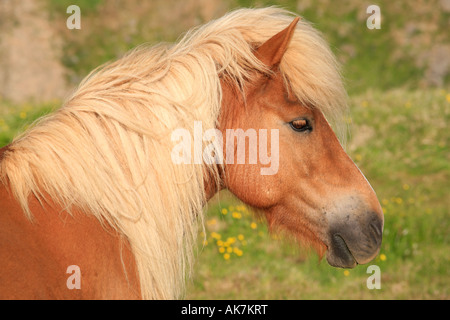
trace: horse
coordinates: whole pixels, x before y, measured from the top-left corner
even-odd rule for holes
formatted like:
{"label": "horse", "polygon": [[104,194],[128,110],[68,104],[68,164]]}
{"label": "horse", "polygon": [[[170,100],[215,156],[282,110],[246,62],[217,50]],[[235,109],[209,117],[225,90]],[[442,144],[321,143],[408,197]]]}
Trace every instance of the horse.
{"label": "horse", "polygon": [[[339,139],[346,130],[344,118],[348,105],[339,65],[325,40],[317,30],[294,13],[278,8],[238,9],[189,31],[177,42],[135,48],[122,57],[91,72],[59,109],[39,120],[0,151],[0,299],[178,299],[184,297],[186,279],[192,276],[197,239],[204,222],[204,208],[212,197],[225,188],[265,218],[270,230],[286,232],[306,246],[311,246],[334,267],[349,268],[372,261],[380,249],[384,219],[376,194],[365,177],[344,150]],[[176,139],[172,133],[181,127],[200,142],[200,148],[184,147],[181,151],[191,151],[203,161],[174,161]],[[200,122],[204,130],[212,130],[234,141],[225,143],[199,136],[194,127]],[[252,161],[250,150],[256,142],[256,150],[263,148],[278,164],[269,168],[261,155]],[[249,131],[260,135],[269,131],[272,139],[269,147],[261,139],[250,141]],[[232,129],[245,133],[241,135],[226,135]],[[245,153],[239,162],[239,145],[244,147]],[[220,153],[227,161],[205,161],[219,158]]]}

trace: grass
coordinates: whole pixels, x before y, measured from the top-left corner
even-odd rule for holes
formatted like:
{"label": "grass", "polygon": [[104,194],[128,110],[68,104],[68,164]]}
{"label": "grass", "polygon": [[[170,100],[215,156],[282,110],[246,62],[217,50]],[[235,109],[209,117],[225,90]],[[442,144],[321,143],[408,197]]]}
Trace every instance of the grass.
{"label": "grass", "polygon": [[57,108],[61,101],[57,101],[57,100],[45,103],[35,104],[28,103],[24,104],[16,104],[3,100],[0,95],[0,147],[9,143],[13,138],[23,131],[27,129],[32,122],[37,119]]}
{"label": "grass", "polygon": [[[406,90],[397,89],[385,92],[368,90],[363,94],[351,96],[351,118],[347,119],[351,129],[347,151],[364,173],[376,191],[385,213],[384,237],[380,254],[370,263],[379,266],[381,271],[381,290],[369,290],[365,284],[369,276],[366,265],[349,270],[332,268],[324,261],[319,261],[317,256],[268,233],[264,222],[256,219],[249,209],[226,192],[222,192],[209,204],[205,225],[205,234],[200,234],[199,251],[194,276],[188,287],[187,299],[409,299],[448,299],[450,283],[449,262],[449,207],[450,155],[449,151],[450,135],[446,124],[450,122],[450,90]],[[57,102],[37,106],[25,105],[14,105],[0,100],[0,146],[7,144],[13,136],[25,129],[33,120],[57,106]]]}

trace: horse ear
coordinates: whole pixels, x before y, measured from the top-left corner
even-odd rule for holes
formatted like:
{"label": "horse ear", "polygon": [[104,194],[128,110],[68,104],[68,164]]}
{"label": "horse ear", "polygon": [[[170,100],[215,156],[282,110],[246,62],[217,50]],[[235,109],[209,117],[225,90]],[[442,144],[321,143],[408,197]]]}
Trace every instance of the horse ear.
{"label": "horse ear", "polygon": [[272,37],[264,43],[256,50],[255,54],[258,59],[266,65],[272,68],[276,66],[280,63],[283,56],[286,51],[293,34],[296,26],[300,18],[297,16],[289,26]]}

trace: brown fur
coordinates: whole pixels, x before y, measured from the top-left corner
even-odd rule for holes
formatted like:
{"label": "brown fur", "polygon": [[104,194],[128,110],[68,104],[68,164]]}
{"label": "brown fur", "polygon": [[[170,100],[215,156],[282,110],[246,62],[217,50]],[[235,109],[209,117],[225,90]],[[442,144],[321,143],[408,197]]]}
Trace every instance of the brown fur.
{"label": "brown fur", "polygon": [[[106,225],[102,226],[96,218],[77,212],[70,215],[64,211],[58,210],[47,204],[43,208],[36,198],[30,198],[30,207],[33,213],[33,220],[31,224],[24,214],[20,214],[21,208],[5,187],[0,187],[0,244],[1,269],[0,276],[0,299],[126,299],[135,299],[140,297],[139,287],[134,260],[127,241]],[[65,272],[70,265],[80,266],[82,290],[74,289],[70,290],[66,287],[66,282],[70,275]]]}

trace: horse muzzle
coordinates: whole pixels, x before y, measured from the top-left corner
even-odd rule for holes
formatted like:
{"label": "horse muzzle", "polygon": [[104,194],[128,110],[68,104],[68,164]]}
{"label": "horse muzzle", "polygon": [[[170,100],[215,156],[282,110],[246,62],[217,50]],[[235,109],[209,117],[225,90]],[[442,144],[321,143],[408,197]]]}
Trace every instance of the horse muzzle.
{"label": "horse muzzle", "polygon": [[347,214],[343,217],[335,216],[330,224],[328,241],[326,242],[328,248],[326,257],[328,262],[331,266],[345,268],[352,268],[359,264],[364,264],[370,262],[379,252],[381,246],[384,220],[382,214],[371,211],[364,214],[356,215]]}

